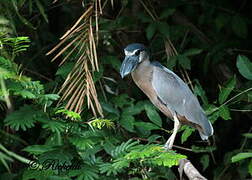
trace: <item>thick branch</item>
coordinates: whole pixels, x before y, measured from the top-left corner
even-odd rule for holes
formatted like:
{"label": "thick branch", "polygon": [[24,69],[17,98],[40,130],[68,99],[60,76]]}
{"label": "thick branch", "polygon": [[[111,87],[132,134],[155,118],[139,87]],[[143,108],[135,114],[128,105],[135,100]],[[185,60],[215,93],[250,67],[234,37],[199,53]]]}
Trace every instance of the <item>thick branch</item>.
{"label": "thick branch", "polygon": [[188,159],[182,159],[181,161],[180,159],[179,166],[178,170],[180,174],[180,179],[182,179],[182,177],[183,171],[185,173],[189,180],[207,180],[206,178],[202,176],[199,172]]}

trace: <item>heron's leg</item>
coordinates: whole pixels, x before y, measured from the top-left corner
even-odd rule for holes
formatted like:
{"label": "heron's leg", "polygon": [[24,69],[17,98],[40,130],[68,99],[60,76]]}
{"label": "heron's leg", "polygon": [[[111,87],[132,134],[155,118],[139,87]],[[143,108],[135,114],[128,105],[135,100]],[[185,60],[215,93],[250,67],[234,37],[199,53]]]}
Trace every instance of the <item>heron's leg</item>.
{"label": "heron's leg", "polygon": [[173,117],[174,121],[174,127],[172,135],[171,135],[165,144],[165,149],[171,149],[173,145],[175,138],[179,128],[180,128],[180,123],[177,117],[176,113],[175,112]]}

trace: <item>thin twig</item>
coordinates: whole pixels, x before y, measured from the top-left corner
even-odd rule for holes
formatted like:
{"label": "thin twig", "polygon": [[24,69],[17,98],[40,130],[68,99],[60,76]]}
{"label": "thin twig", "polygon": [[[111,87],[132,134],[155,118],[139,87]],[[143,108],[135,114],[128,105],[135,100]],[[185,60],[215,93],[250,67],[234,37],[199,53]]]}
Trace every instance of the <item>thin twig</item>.
{"label": "thin twig", "polygon": [[39,73],[26,68],[23,68],[24,70],[30,73],[38,76],[46,80],[52,82],[50,81],[54,81],[53,80]]}

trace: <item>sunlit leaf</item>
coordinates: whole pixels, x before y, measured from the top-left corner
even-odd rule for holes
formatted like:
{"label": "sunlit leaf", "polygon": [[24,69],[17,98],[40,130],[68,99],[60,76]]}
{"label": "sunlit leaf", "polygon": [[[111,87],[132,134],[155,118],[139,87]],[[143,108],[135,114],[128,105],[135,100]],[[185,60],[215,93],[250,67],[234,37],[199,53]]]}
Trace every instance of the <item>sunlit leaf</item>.
{"label": "sunlit leaf", "polygon": [[229,95],[235,87],[236,83],[236,80],[235,75],[234,77],[230,79],[230,80],[225,83],[223,87],[221,87],[218,100],[219,100],[220,105],[221,104],[225,101],[226,101]]}
{"label": "sunlit leaf", "polygon": [[22,150],[28,152],[32,154],[37,155],[44,153],[48,151],[51,151],[55,149],[55,147],[50,145],[31,145],[26,147]]}
{"label": "sunlit leaf", "polygon": [[248,167],[249,174],[252,176],[252,161],[251,159]]}
{"label": "sunlit leaf", "polygon": [[155,124],[160,127],[162,127],[162,120],[157,111],[156,110],[156,109],[153,105],[149,104],[145,104],[145,110],[147,114],[147,115],[150,120],[151,121]]}
{"label": "sunlit leaf", "polygon": [[244,151],[244,153],[240,153],[232,157],[232,159],[231,159],[233,163],[236,162],[237,162],[244,159],[251,158],[252,158],[252,152],[245,153]]}
{"label": "sunlit leaf", "polygon": [[192,49],[189,49],[182,54],[186,56],[191,56],[199,54],[202,52],[202,49],[190,48]]}
{"label": "sunlit leaf", "polygon": [[252,80],[252,63],[246,56],[240,55],[237,57],[237,61],[236,65],[241,75],[246,78],[250,80]]}
{"label": "sunlit leaf", "polygon": [[231,119],[230,112],[228,107],[224,105],[225,106],[221,106],[219,109],[220,116],[225,120],[230,120]]}
{"label": "sunlit leaf", "polygon": [[195,130],[195,129],[189,127],[185,127],[187,128],[183,131],[181,138],[181,143],[183,144],[186,140],[187,142],[187,140],[190,136]]}
{"label": "sunlit leaf", "polygon": [[245,133],[243,134],[242,135],[248,138],[252,138],[252,133]]}
{"label": "sunlit leaf", "polygon": [[124,113],[121,117],[120,122],[120,123],[122,126],[123,127],[127,130],[131,132],[134,132],[134,128],[135,118],[133,116],[129,115],[128,115]]}

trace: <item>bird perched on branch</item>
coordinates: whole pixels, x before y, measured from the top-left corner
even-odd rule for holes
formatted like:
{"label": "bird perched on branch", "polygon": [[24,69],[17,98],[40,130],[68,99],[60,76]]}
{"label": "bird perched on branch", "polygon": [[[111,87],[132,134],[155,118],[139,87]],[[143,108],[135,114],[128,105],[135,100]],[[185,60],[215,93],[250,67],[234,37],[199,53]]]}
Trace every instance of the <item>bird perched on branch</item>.
{"label": "bird perched on branch", "polygon": [[159,62],[153,61],[151,63],[149,54],[146,48],[143,44],[135,43],[129,45],[124,49],[125,57],[120,69],[120,73],[122,78],[131,73],[132,78],[137,85],[148,97],[153,104],[163,113],[168,117],[174,120],[174,128],[172,134],[165,144],[165,149],[171,149],[173,145],[178,130],[182,124],[186,124],[195,128],[199,131],[200,136],[202,140],[207,140],[209,136],[213,135],[213,128],[211,124],[208,120],[197,99],[186,84],[184,83],[182,79],[173,72],[160,64]]}

